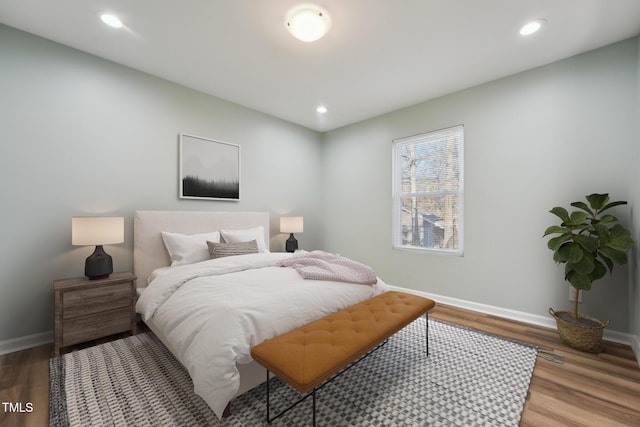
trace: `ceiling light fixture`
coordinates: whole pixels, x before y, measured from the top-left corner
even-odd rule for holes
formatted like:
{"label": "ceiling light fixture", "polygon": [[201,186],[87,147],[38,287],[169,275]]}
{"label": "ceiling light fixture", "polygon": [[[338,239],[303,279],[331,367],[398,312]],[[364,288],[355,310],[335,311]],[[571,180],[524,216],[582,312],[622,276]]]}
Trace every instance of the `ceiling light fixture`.
{"label": "ceiling light fixture", "polygon": [[105,13],[100,16],[101,20],[106,24],[114,28],[121,28],[123,25],[120,19],[114,15]]}
{"label": "ceiling light fixture", "polygon": [[321,114],[323,114],[327,113],[328,110],[327,109],[325,106],[318,106],[316,109],[317,112]]}
{"label": "ceiling light fixture", "polygon": [[331,25],[331,20],[329,14],[323,9],[315,5],[303,4],[290,9],[286,16],[286,27],[293,36],[302,41],[307,42],[312,42],[317,40],[324,36],[328,31]]}
{"label": "ceiling light fixture", "polygon": [[546,20],[542,19],[537,19],[529,22],[522,27],[521,28],[519,32],[521,36],[528,36],[533,34],[540,30],[542,26],[546,23]]}

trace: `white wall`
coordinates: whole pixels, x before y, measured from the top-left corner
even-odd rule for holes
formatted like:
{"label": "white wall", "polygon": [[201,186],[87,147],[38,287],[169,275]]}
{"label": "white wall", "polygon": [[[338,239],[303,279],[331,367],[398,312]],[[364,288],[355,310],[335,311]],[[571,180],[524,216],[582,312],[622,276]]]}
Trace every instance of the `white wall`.
{"label": "white wall", "polygon": [[[379,275],[389,283],[431,293],[545,316],[548,308],[569,309],[567,284],[563,281],[563,267],[555,265],[542,234],[547,226],[555,224],[555,217],[548,212],[554,205],[566,206],[592,192],[609,192],[615,200],[631,198],[629,181],[636,178],[638,133],[637,40],[632,39],[575,57],[460,92],[327,133],[324,137],[324,179],[325,248],[373,265]],[[395,139],[459,124],[465,125],[465,256],[459,257],[408,253],[391,250],[391,142]],[[611,330],[628,331],[627,269],[619,266],[612,276],[597,282],[592,291],[585,295],[582,310],[604,320],[611,319]],[[629,209],[617,208],[616,215],[629,225]],[[632,152],[634,164],[627,160]]]}
{"label": "white wall", "polygon": [[[125,216],[125,244],[104,247],[113,257],[115,271],[132,269],[132,213],[140,209],[211,210],[267,210],[272,214],[272,249],[282,250],[287,236],[278,234],[278,216],[288,213],[305,216],[305,232],[297,236],[302,247],[319,247],[322,220],[320,211],[321,137],[318,133],[42,39],[0,24],[0,147],[0,174],[2,207],[0,269],[0,341],[53,330],[53,307],[52,280],[60,278],[82,276],[85,258],[92,252],[92,248],[71,246],[71,217],[75,215],[107,214]],[[179,200],[178,195],[178,134],[182,131],[241,145],[241,202]]]}

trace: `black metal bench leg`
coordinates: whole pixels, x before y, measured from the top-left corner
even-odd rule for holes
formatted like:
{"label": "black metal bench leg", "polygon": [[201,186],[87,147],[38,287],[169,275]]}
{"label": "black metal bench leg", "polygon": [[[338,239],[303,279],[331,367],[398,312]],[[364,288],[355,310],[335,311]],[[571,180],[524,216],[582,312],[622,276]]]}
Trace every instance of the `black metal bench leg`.
{"label": "black metal bench leg", "polygon": [[426,329],[426,338],[425,336],[426,343],[426,352],[427,358],[429,355],[429,335],[428,330],[429,326],[428,321],[429,316],[427,311],[425,314],[426,323],[425,321]]}
{"label": "black metal bench leg", "polygon": [[269,423],[271,422],[270,415],[270,396],[269,375],[269,371],[267,368],[266,373],[266,383],[267,391],[266,402],[266,406],[267,422]]}
{"label": "black metal bench leg", "polygon": [[316,425],[316,389],[314,388],[312,392],[313,393],[312,400],[313,415],[312,422],[312,426],[315,427]]}

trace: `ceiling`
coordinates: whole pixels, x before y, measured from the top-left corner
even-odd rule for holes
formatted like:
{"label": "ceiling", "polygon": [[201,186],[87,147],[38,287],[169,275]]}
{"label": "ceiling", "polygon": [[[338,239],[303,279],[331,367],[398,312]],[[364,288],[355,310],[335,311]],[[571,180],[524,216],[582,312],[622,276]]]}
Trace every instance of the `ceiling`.
{"label": "ceiling", "polygon": [[[640,0],[316,0],[331,15],[332,27],[325,37],[313,43],[304,43],[293,38],[285,28],[284,17],[289,9],[306,0],[0,0],[0,22],[60,43],[321,132],[330,130],[629,38],[640,34]],[[526,38],[517,33],[526,21],[543,17],[548,22],[539,33]],[[102,12],[112,12],[121,18],[125,27],[119,30],[105,26],[98,17]],[[316,113],[316,106],[327,106],[327,114]]]}

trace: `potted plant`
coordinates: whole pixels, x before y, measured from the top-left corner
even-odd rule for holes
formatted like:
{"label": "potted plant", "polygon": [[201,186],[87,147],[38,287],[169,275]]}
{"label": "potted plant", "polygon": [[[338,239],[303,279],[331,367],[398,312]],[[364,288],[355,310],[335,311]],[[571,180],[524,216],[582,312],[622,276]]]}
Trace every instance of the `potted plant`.
{"label": "potted plant", "polygon": [[609,194],[591,194],[586,196],[587,204],[580,201],[571,203],[572,206],[578,209],[570,213],[562,207],[555,207],[549,212],[560,218],[562,224],[548,227],[543,236],[556,235],[548,241],[548,248],[552,250],[554,262],[565,264],[565,278],[575,290],[573,312],[548,310],[556,320],[560,337],[568,345],[579,350],[596,353],[602,351],[602,332],[609,322],[604,323],[593,317],[578,312],[578,302],[581,291],[590,290],[593,282],[604,277],[607,271],[612,272],[615,264],[627,264],[627,252],[633,247],[634,243],[629,231],[619,223],[617,218],[604,212],[616,206],[628,204],[626,201],[609,202]]}

